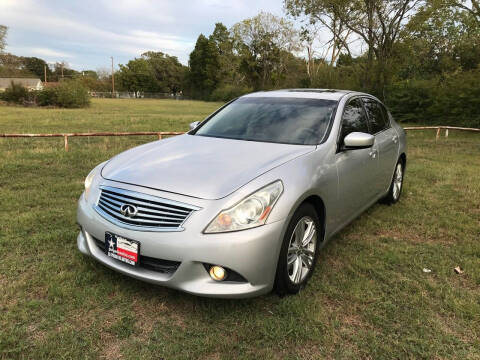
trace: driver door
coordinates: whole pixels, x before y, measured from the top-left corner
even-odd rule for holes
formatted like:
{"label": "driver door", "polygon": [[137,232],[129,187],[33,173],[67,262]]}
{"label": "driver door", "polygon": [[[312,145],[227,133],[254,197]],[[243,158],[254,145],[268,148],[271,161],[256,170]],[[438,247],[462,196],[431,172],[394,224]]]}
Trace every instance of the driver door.
{"label": "driver door", "polygon": [[339,221],[342,225],[346,223],[356,216],[376,199],[377,192],[376,181],[379,169],[379,161],[377,145],[375,143],[371,148],[357,149],[344,149],[344,137],[353,132],[369,133],[368,121],[363,104],[360,98],[353,98],[345,105],[340,128],[335,161],[337,169],[338,179],[338,199],[340,211],[339,212]]}

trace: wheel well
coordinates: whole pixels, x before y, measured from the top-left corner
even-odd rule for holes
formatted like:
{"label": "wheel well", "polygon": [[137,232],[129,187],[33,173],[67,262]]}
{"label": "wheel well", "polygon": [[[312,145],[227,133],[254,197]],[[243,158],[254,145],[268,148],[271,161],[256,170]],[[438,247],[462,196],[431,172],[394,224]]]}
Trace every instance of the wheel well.
{"label": "wheel well", "polygon": [[402,162],[404,170],[406,167],[406,154],[404,153],[402,153],[399,158]]}
{"label": "wheel well", "polygon": [[316,211],[322,226],[321,232],[322,231],[321,235],[322,241],[324,241],[325,235],[326,217],[326,213],[325,206],[323,201],[319,196],[315,195],[311,195],[302,202],[305,203],[309,203],[314,207]]}

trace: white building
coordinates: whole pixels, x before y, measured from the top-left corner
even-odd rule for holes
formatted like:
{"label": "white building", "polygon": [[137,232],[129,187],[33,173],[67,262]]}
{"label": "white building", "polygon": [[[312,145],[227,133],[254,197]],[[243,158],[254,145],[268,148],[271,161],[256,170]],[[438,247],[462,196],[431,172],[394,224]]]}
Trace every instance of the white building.
{"label": "white building", "polygon": [[39,90],[43,89],[43,85],[40,79],[36,78],[15,78],[11,77],[13,78],[0,78],[0,91],[5,91],[6,88],[10,87],[12,82],[16,84],[20,84],[26,88],[30,90]]}

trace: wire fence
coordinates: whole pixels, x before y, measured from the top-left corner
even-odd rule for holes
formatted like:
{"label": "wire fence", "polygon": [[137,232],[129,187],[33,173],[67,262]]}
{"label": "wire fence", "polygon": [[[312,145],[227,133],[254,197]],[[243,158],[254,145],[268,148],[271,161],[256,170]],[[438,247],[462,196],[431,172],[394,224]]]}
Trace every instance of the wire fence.
{"label": "wire fence", "polygon": [[167,99],[184,100],[189,99],[182,94],[164,93],[140,92],[141,91],[133,92],[119,92],[117,91],[113,93],[111,92],[106,92],[90,91],[89,93],[91,97],[98,98],[107,98],[130,99],[143,99],[141,98],[150,99]]}

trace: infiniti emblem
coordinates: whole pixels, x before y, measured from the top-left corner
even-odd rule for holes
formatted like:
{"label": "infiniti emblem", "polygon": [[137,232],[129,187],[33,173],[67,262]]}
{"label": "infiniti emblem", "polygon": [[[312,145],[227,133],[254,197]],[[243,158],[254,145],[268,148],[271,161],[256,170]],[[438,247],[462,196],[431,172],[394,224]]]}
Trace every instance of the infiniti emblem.
{"label": "infiniti emblem", "polygon": [[129,204],[123,204],[120,208],[122,215],[132,218],[136,216],[138,212],[138,210],[136,206]]}

